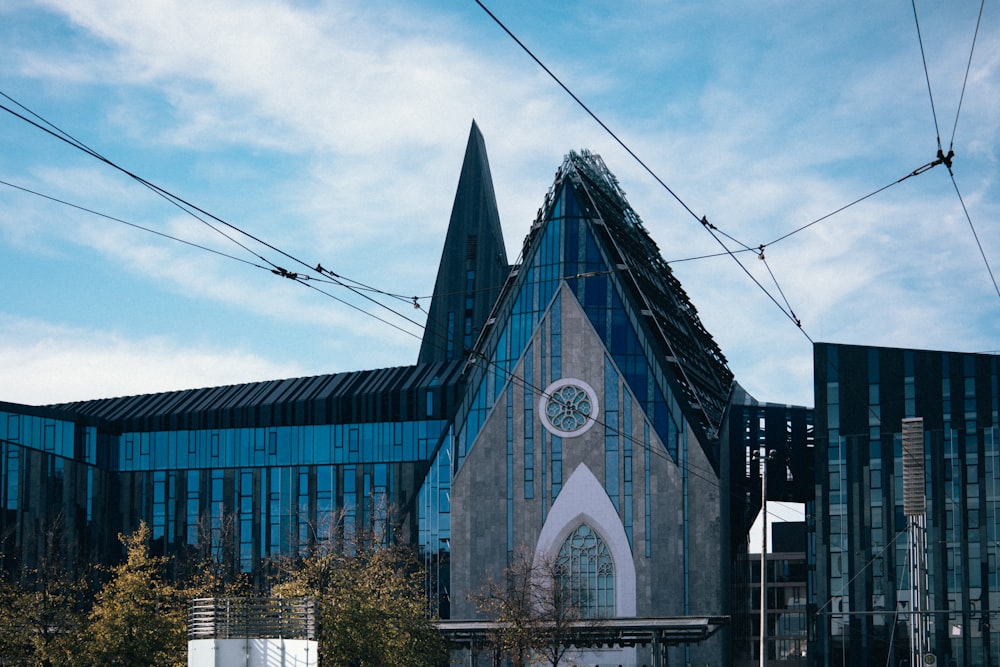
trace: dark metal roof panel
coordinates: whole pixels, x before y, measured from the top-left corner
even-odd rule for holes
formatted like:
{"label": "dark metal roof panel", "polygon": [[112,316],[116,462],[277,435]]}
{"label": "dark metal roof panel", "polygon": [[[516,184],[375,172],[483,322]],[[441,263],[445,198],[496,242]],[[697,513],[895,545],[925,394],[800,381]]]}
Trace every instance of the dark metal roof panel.
{"label": "dark metal roof panel", "polygon": [[572,153],[563,165],[564,179],[576,173],[583,188],[583,196],[593,203],[605,225],[607,246],[616,250],[619,256],[614,261],[627,265],[637,297],[645,303],[668,354],[667,358],[675,367],[674,378],[690,402],[685,411],[698,413],[705,428],[711,433],[718,433],[733,382],[733,375],[719,346],[701,322],[696,309],[640,220],[627,202],[616,180],[598,156],[585,152],[581,154]]}
{"label": "dark metal roof panel", "polygon": [[[375,419],[377,410],[394,403],[397,410],[404,401],[387,399],[371,400],[374,396],[388,396],[423,387],[449,385],[460,380],[462,362],[443,362],[429,364],[277,380],[67,403],[50,407],[70,412],[76,415],[125,424],[130,428],[165,428],[166,419],[180,423],[200,415],[212,414],[211,421],[221,427],[239,420],[246,425],[246,421],[278,419],[279,411],[265,410],[263,414],[237,415],[258,407],[289,405],[302,402],[353,401],[349,412],[356,418]],[[336,407],[332,413],[325,409],[319,410],[329,420],[338,420]]]}

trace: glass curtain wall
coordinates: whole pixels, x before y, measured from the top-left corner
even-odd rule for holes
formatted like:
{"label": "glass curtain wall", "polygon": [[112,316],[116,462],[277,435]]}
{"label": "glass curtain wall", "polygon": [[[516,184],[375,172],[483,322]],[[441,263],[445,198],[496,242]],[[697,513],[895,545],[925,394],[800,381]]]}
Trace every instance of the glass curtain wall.
{"label": "glass curtain wall", "polygon": [[[820,344],[815,347],[817,481],[814,520],[810,525],[810,650],[813,665],[840,665],[844,659],[856,665],[897,665],[909,661],[914,625],[922,617],[930,634],[927,650],[941,664],[1000,665],[1000,590],[997,579],[1000,476],[998,430],[998,356]],[[903,510],[902,477],[902,419],[922,417],[924,446],[926,572],[915,569],[907,550],[908,522]],[[925,576],[928,593],[923,612],[915,615],[909,589],[913,576]]]}

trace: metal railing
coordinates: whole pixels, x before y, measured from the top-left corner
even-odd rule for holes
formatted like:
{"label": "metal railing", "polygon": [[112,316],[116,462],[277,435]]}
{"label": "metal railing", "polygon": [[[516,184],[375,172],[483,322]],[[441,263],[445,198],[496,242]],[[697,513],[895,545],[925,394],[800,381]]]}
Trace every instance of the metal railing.
{"label": "metal railing", "polygon": [[308,598],[203,598],[191,600],[189,604],[188,625],[188,640],[201,639],[268,638],[303,639],[316,640],[316,614],[314,601]]}

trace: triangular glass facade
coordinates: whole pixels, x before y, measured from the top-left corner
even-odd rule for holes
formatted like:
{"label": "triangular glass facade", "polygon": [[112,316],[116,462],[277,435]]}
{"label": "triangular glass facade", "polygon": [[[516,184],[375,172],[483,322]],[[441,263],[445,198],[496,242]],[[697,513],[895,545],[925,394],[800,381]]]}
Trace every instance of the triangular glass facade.
{"label": "triangular glass facade", "polygon": [[[714,466],[719,466],[718,436],[733,378],[717,345],[698,320],[695,310],[598,155],[572,153],[567,157],[525,242],[520,263],[512,270],[470,362],[470,389],[458,414],[456,465],[460,465],[501,388],[510,380],[510,374],[562,280],[568,284],[644,409],[660,438],[676,461],[678,436],[684,423],[691,422]],[[558,378],[558,344],[551,351],[550,378]]]}

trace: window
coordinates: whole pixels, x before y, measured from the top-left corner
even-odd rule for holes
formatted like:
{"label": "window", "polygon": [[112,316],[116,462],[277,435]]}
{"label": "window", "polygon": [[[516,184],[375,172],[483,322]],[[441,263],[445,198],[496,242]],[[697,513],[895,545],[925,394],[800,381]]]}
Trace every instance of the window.
{"label": "window", "polygon": [[596,393],[586,382],[574,379],[561,379],[549,385],[540,398],[538,408],[543,426],[555,436],[564,437],[578,436],[590,429],[596,421],[599,411]]}
{"label": "window", "polygon": [[606,618],[614,616],[614,565],[608,547],[598,534],[585,523],[581,523],[569,536],[561,547],[556,564],[561,586],[567,590],[574,607],[578,608],[584,617],[593,618]]}
{"label": "window", "polygon": [[7,423],[7,439],[16,442],[20,440],[20,430],[21,416],[17,414],[8,414]]}

